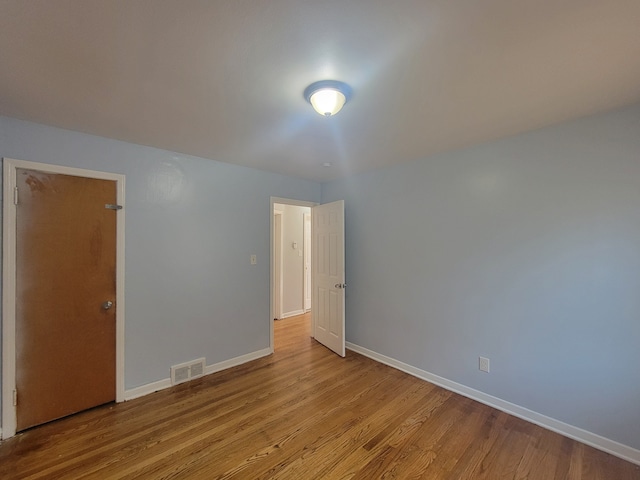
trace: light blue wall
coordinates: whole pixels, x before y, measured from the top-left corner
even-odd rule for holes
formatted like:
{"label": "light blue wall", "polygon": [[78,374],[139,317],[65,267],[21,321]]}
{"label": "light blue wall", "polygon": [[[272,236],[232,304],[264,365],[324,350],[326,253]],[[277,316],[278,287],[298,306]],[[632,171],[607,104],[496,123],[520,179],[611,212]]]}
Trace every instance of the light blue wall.
{"label": "light blue wall", "polygon": [[[346,199],[347,340],[417,367],[633,447],[640,448],[640,148],[640,105],[476,147],[323,185],[322,202]],[[269,196],[319,202],[321,185],[269,173],[0,117],[0,156],[126,174],[127,180],[126,297],[126,389],[168,377],[168,366],[203,355],[212,364],[269,346]],[[478,355],[491,357],[491,374],[481,374],[477,368]],[[249,266],[249,254],[258,254],[258,266]]]}
{"label": "light blue wall", "polygon": [[[636,106],[397,167],[380,170],[323,185],[322,203],[340,199],[346,200],[346,340],[411,365],[640,450],[640,104]],[[491,358],[491,374],[478,371],[479,355]]]}
{"label": "light blue wall", "polygon": [[[0,156],[25,160],[126,174],[126,270],[125,381],[127,389],[168,378],[170,365],[205,356],[209,365],[269,347],[270,299],[269,247],[270,243],[270,196],[317,202],[320,198],[320,184],[208,160],[6,118],[0,116]],[[258,265],[250,266],[250,256],[257,254]]]}

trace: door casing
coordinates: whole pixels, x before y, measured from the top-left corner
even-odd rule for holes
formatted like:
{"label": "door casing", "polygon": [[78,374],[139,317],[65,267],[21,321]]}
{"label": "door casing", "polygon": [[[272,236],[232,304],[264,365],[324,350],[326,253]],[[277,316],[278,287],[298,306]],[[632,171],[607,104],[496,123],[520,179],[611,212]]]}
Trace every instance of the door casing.
{"label": "door casing", "polygon": [[[16,184],[16,169],[21,168],[55,174],[62,174],[115,181],[118,205],[125,205],[125,175],[5,158],[3,164],[3,261],[2,294],[3,298],[2,321],[2,440],[11,437],[16,434],[16,408],[13,401],[16,384],[16,356],[15,333],[16,291],[16,207],[14,203],[14,195]],[[117,212],[116,233],[116,375],[116,402],[122,402],[124,398],[124,332],[125,310],[124,279],[125,213],[124,209]]]}
{"label": "door casing", "polygon": [[303,263],[303,307],[306,312],[310,311],[312,302],[311,281],[311,213],[303,213],[303,254],[304,258]]}
{"label": "door casing", "polygon": [[273,247],[273,276],[272,280],[274,293],[273,297],[274,311],[273,318],[274,320],[282,318],[282,303],[283,299],[282,284],[282,224],[283,212],[279,210],[274,210],[273,221],[274,228]]}

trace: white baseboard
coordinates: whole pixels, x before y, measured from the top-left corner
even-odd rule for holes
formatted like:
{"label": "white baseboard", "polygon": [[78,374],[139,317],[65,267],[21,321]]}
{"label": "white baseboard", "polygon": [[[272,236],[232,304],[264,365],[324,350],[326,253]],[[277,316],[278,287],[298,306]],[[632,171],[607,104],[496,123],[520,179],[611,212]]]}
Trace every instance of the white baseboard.
{"label": "white baseboard", "polygon": [[[261,350],[230,359],[225,361],[210,365],[205,367],[205,375],[214,373],[264,357],[273,353],[269,347]],[[161,380],[137,387],[125,391],[124,400],[128,401],[171,387],[171,381],[169,377]]]}
{"label": "white baseboard", "polygon": [[205,367],[205,375],[214,373],[258,359],[269,355],[273,353],[270,348],[266,348],[261,350],[247,354],[214,364]]}
{"label": "white baseboard", "polygon": [[593,433],[546,416],[528,409],[447,379],[352,343],[346,341],[346,347],[355,352],[419,378],[522,419],[593,447],[640,466],[640,450],[631,447]]}
{"label": "white baseboard", "polygon": [[167,388],[171,387],[171,381],[169,377],[165,379],[161,380],[147,384],[127,390],[125,390],[124,399],[126,401],[132,400]]}
{"label": "white baseboard", "polygon": [[283,313],[280,319],[283,319],[295,316],[301,315],[305,313],[305,311],[304,309],[300,309],[298,310],[291,311],[289,312]]}

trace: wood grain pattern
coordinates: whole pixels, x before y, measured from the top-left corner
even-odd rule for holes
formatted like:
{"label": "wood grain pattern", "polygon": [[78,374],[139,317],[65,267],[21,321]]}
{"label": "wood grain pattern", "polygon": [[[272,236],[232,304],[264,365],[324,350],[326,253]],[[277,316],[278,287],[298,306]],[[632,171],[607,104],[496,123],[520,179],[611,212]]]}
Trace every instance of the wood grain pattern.
{"label": "wood grain pattern", "polygon": [[105,204],[117,203],[116,181],[45,172],[16,168],[16,177],[19,199],[16,209],[16,304],[15,340],[16,350],[17,427],[18,431],[115,400],[116,396],[116,307],[107,310],[101,307],[104,301],[116,301],[116,211],[105,209]]}
{"label": "wood grain pattern", "polygon": [[364,479],[387,478],[410,479],[594,479],[640,480],[639,467],[408,375],[349,351],[344,360],[310,339],[308,314],[276,322],[276,354],[129,402],[104,406],[29,430],[0,444],[0,476],[3,480],[44,478],[155,479],[185,478],[206,479]]}

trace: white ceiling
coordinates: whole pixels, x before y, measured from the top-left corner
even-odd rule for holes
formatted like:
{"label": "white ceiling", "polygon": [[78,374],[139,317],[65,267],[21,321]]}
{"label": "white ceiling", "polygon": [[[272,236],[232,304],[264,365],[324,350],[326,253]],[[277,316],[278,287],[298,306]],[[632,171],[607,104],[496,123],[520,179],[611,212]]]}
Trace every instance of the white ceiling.
{"label": "white ceiling", "polygon": [[[226,0],[0,0],[0,114],[92,134],[321,181],[361,171],[404,162],[640,101],[640,0]],[[355,96],[336,117],[322,118],[305,101],[302,94],[306,85],[321,79],[339,79],[352,85]]]}

